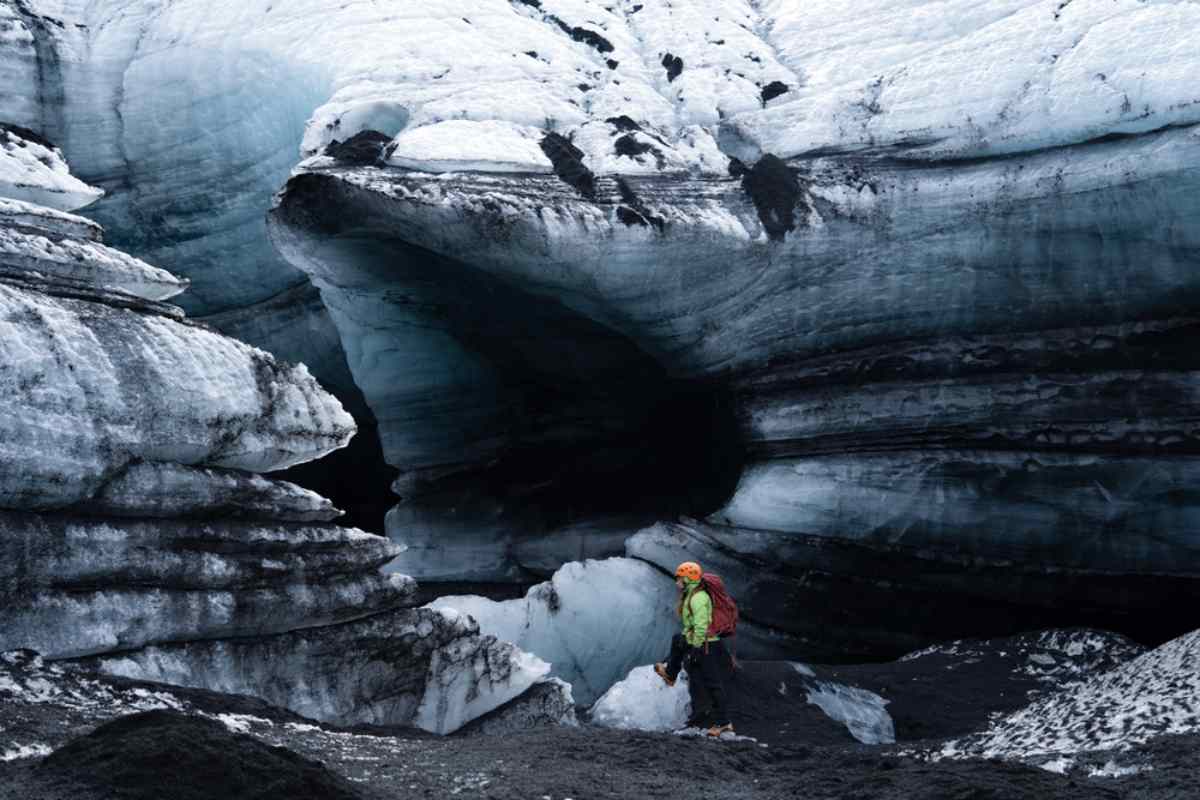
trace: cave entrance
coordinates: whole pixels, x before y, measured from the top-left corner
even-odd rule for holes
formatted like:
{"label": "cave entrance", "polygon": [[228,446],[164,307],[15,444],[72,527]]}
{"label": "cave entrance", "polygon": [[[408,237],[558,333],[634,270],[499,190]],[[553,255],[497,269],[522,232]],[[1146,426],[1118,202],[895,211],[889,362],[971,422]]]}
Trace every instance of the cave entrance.
{"label": "cave entrance", "polygon": [[[678,379],[636,340],[636,324],[618,330],[571,306],[589,307],[526,279],[519,285],[476,266],[478,254],[455,257],[427,251],[397,237],[408,223],[387,198],[323,174],[293,177],[271,218],[276,246],[285,257],[313,277],[341,337],[353,378],[378,422],[378,435],[387,461],[401,471],[389,501],[400,503],[388,516],[389,535],[412,548],[397,567],[424,581],[534,580],[547,575],[549,558],[528,573],[516,550],[569,525],[575,539],[594,535],[588,520],[621,518],[604,530],[610,554],[642,525],[683,515],[702,517],[720,507],[734,490],[745,460],[732,397],[721,383]],[[444,562],[425,572],[417,551]],[[498,543],[501,552],[476,558],[476,552]],[[561,560],[577,560],[583,547],[574,549]],[[458,541],[462,547],[453,553],[442,545]],[[513,234],[500,227],[495,238]]]}

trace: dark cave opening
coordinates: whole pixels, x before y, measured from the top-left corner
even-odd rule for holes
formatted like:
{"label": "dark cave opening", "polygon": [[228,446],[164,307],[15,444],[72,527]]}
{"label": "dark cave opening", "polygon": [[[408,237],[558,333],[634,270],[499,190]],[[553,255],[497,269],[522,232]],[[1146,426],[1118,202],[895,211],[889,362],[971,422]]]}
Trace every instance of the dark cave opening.
{"label": "dark cave opening", "polygon": [[[387,340],[386,357],[372,356],[370,375],[360,361],[355,379],[379,419],[379,438],[400,473],[397,492],[364,504],[373,509],[396,503],[420,504],[423,520],[437,520],[440,506],[457,519],[450,527],[462,532],[465,505],[474,507],[483,527],[536,535],[606,514],[648,519],[704,516],[720,507],[733,493],[745,460],[733,398],[722,384],[677,379],[636,341],[636,328],[619,331],[577,308],[587,305],[500,277],[461,258],[429,251],[397,237],[395,211],[386,200],[322,174],[293,177],[271,217],[280,251],[311,274],[331,309],[338,309],[344,346],[356,328]],[[406,389],[406,363],[425,343],[451,339],[444,375],[420,392]]]}

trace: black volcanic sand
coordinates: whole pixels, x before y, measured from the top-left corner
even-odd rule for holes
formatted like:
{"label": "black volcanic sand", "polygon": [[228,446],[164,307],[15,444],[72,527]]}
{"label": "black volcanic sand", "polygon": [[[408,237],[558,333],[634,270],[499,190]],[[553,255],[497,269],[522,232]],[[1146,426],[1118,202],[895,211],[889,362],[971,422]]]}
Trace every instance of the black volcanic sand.
{"label": "black volcanic sand", "polygon": [[[1122,779],[1071,778],[1016,764],[976,760],[928,763],[865,747],[763,747],[754,744],[688,740],[666,734],[627,733],[589,728],[528,731],[502,736],[455,737],[397,743],[392,737],[298,734],[292,743],[297,750],[318,749],[329,770],[243,737],[180,723],[167,725],[168,738],[178,735],[199,753],[190,755],[175,749],[167,764],[156,760],[173,745],[155,741],[149,713],[123,719],[124,735],[114,735],[111,726],[85,746],[71,744],[39,763],[0,767],[0,797],[87,800],[115,797],[232,800],[239,798],[441,798],[453,796],[521,800],[540,798],[587,800],[670,798],[700,794],[711,799],[786,798],[888,800],[1051,800],[1179,800],[1196,797],[1195,776],[1200,768],[1200,736],[1168,737],[1121,756],[1121,761],[1144,757],[1156,765],[1153,771]],[[261,778],[262,785],[245,790],[229,776]],[[335,779],[330,772],[345,774],[352,784]],[[82,754],[84,765],[69,763]]]}
{"label": "black volcanic sand", "polygon": [[161,710],[122,717],[66,744],[41,761],[36,770],[47,785],[72,796],[86,796],[88,790],[136,800],[209,800],[267,800],[271,798],[327,798],[331,800],[358,800],[361,796],[347,781],[320,764],[281,747],[269,746],[253,736],[231,733],[222,723],[202,717]]}
{"label": "black volcanic sand", "polygon": [[[1036,645],[1012,639],[956,644],[956,650],[890,664],[814,668],[819,679],[839,679],[888,696],[901,743],[887,748],[861,745],[807,702],[803,687],[810,679],[788,662],[747,662],[733,686],[738,732],[759,737],[759,742],[733,742],[604,729],[588,726],[438,737],[415,730],[322,727],[252,699],[145,684],[145,688],[169,691],[199,712],[236,715],[253,737],[230,733],[224,725],[192,714],[149,712],[102,724],[124,710],[95,704],[61,706],[0,696],[0,740],[47,743],[57,750],[46,759],[0,762],[0,800],[99,800],[118,797],[193,800],[239,800],[243,798],[484,798],[534,800],[631,800],[699,795],[716,800],[746,798],[902,800],[1177,800],[1200,797],[1200,735],[1162,737],[1128,751],[1079,755],[1070,776],[1015,763],[974,759],[927,762],[911,754],[982,726],[990,713],[1024,705],[1030,692],[1052,691],[1056,679],[1028,670]],[[1090,770],[1112,760],[1119,767],[1150,765],[1153,769],[1121,778],[1088,777]],[[97,693],[95,686],[132,690],[138,685],[97,676],[77,683],[78,694]],[[1087,669],[1104,667],[1103,657]]]}

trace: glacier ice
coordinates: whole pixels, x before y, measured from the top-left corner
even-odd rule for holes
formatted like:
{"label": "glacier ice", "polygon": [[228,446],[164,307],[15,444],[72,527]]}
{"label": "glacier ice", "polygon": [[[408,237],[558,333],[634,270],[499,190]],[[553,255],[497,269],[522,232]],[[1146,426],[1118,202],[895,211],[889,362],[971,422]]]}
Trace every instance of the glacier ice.
{"label": "glacier ice", "polygon": [[637,666],[623,679],[615,683],[597,699],[589,711],[589,719],[596,724],[611,728],[654,731],[672,731],[685,727],[691,710],[687,671],[681,672],[673,687],[668,687],[654,671],[652,665]]}
{"label": "glacier ice", "polygon": [[59,210],[70,211],[89,205],[102,196],[103,191],[87,184],[71,174],[61,150],[32,131],[0,122],[0,195],[11,200],[23,201]]}
{"label": "glacier ice", "polygon": [[671,580],[653,567],[633,559],[613,558],[600,561],[571,562],[559,569],[549,581],[531,588],[523,599],[496,601],[477,596],[445,596],[429,604],[432,609],[452,609],[477,619],[481,631],[513,644],[550,664],[550,674],[571,684],[576,702],[589,705],[635,665],[664,658],[678,623],[674,610],[677,593]]}
{"label": "glacier ice", "polygon": [[886,701],[877,694],[862,689],[824,681],[816,681],[807,694],[808,702],[818,706],[827,716],[844,724],[855,739],[865,744],[888,744],[895,743],[894,723],[885,708]]}
{"label": "glacier ice", "polygon": [[[677,417],[682,384],[727,410],[737,431],[713,450],[732,471],[751,461],[740,490],[703,535],[728,547],[703,552],[742,579],[755,611],[747,633],[809,655],[897,655],[941,638],[1072,621],[1174,636],[1185,622],[1155,609],[1187,607],[1197,596],[1189,470],[1196,451],[1193,386],[1200,361],[1182,345],[1196,334],[1197,184],[1196,3],[1167,0],[817,2],[714,0],[616,6],[595,0],[453,0],[427,5],[240,2],[236,8],[191,0],[148,6],[31,0],[5,8],[2,102],[12,121],[48,137],[109,194],[91,207],[133,255],[170,266],[193,282],[183,306],[235,325],[275,354],[306,362],[326,385],[352,384],[377,427],[385,458],[407,477],[389,533],[440,578],[518,580],[539,536],[642,501],[655,518],[708,517],[726,486],[704,468],[686,475],[697,496],[657,489],[685,471],[665,457],[681,440],[645,442],[655,420]],[[418,168],[340,160],[326,147],[366,131]],[[853,625],[795,620],[809,608],[846,610]],[[532,148],[538,132],[562,137],[553,168]],[[896,468],[921,501],[898,504],[886,478]],[[753,552],[784,552],[755,580]],[[598,502],[611,476],[638,476]],[[1140,519],[1121,510],[1128,502],[1149,505]],[[269,222],[261,214],[287,180]],[[617,390],[652,385],[641,399]],[[855,498],[839,504],[819,487]]]}
{"label": "glacier ice", "polygon": [[103,671],[119,676],[256,696],[314,719],[341,724],[415,725],[435,733],[450,733],[471,720],[516,699],[545,676],[550,667],[538,659],[479,631],[478,626],[466,616],[427,609],[400,609],[344,624],[302,630],[271,636],[159,645],[93,660]]}

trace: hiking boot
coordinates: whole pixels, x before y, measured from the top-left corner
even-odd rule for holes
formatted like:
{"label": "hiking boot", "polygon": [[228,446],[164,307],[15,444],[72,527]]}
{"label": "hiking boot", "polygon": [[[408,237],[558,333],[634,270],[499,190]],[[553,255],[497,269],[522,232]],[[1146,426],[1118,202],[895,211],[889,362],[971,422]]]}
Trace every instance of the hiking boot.
{"label": "hiking boot", "polygon": [[734,733],[734,728],[732,723],[725,723],[723,724],[715,724],[708,728],[707,735],[711,737],[718,738],[724,733],[727,732]]}
{"label": "hiking boot", "polygon": [[655,663],[653,668],[655,673],[660,676],[665,683],[670,687],[674,686],[676,681],[674,678],[670,677],[666,669],[665,663]]}

